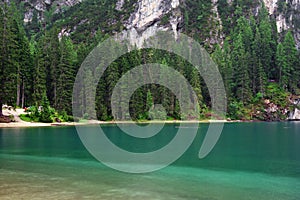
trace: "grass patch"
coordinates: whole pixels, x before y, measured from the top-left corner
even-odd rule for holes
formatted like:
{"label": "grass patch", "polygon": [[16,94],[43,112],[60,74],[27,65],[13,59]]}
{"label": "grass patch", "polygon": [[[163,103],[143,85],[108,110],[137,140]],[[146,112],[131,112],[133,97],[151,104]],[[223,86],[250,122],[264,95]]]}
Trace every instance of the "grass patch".
{"label": "grass patch", "polygon": [[29,114],[22,114],[18,117],[20,117],[20,119],[26,122],[32,122],[33,120],[30,116]]}

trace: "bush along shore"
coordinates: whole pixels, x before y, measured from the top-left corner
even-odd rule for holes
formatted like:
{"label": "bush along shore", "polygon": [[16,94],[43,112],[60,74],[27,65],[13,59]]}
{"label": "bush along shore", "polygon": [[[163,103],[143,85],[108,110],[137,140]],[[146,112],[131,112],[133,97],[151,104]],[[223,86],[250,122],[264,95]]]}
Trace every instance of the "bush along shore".
{"label": "bush along shore", "polygon": [[[293,95],[283,90],[275,83],[270,83],[264,95],[260,93],[258,94],[252,99],[250,104],[244,105],[240,102],[235,101],[229,104],[226,117],[215,116],[209,109],[202,111],[205,114],[201,114],[200,120],[207,123],[209,119],[224,120],[233,122],[238,121],[277,121],[296,120],[300,120],[300,100],[299,96]],[[86,122],[101,123],[101,121],[96,121],[89,118],[88,114],[84,114],[82,119],[76,119],[64,112],[58,112],[50,106],[46,98],[45,98],[41,107],[33,106],[23,109],[17,109],[17,113],[12,107],[4,106],[3,111],[4,115],[0,116],[0,123],[20,122],[41,123],[47,123],[55,125],[69,125],[70,122],[81,122],[88,123]],[[179,122],[179,119],[168,117],[166,120],[155,120],[154,122],[164,121],[175,122]],[[141,123],[145,122],[149,122],[150,118],[144,118],[136,121]],[[102,121],[102,123],[113,123],[113,120],[108,120],[106,121]],[[148,113],[145,113],[145,116],[152,115]],[[192,121],[194,120],[188,119],[186,121]]]}

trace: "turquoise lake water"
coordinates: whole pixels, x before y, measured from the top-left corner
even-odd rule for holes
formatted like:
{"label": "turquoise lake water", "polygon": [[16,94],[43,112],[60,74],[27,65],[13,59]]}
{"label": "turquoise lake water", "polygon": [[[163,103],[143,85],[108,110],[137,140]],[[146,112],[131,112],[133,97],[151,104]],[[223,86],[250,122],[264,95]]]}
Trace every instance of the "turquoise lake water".
{"label": "turquoise lake water", "polygon": [[[191,146],[180,159],[171,165],[159,171],[143,174],[130,174],[116,171],[107,167],[92,157],[82,144],[74,127],[20,128],[13,129],[5,128],[0,129],[0,199],[48,199],[131,199],[166,199],[233,200],[300,200],[300,122],[284,122],[282,123],[234,123],[226,124],[219,140],[212,152],[205,159],[199,160],[198,155],[199,149],[209,124],[200,124],[197,136]],[[130,151],[139,152],[145,152],[159,149],[172,140],[177,130],[178,125],[166,125],[160,134],[147,140],[133,139],[120,131],[116,126],[110,125],[101,126],[109,138],[117,145]]]}

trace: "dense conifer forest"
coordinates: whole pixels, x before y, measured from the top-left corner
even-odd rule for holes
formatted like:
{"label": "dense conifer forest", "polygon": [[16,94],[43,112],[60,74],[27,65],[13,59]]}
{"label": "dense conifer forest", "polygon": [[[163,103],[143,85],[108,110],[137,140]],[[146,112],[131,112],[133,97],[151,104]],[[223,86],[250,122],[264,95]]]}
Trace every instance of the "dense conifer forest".
{"label": "dense conifer forest", "polygon": [[[0,110],[3,104],[11,105],[15,107],[31,107],[36,116],[30,116],[39,121],[51,121],[51,113],[58,113],[67,121],[72,120],[72,92],[76,74],[82,62],[93,48],[111,35],[124,29],[123,24],[133,10],[132,6],[133,0],[126,1],[123,11],[117,11],[114,7],[115,1],[91,1],[87,0],[61,13],[53,13],[51,9],[45,13],[45,20],[41,22],[34,16],[32,22],[24,24],[22,17],[23,3],[1,3],[0,16]],[[294,109],[288,100],[293,95],[300,95],[300,57],[295,44],[292,29],[278,35],[275,21],[269,15],[263,4],[259,10],[257,15],[253,15],[252,9],[259,1],[244,1],[234,0],[232,5],[228,5],[226,0],[220,0],[218,6],[223,24],[224,39],[222,43],[212,45],[205,40],[210,34],[211,26],[210,20],[211,12],[211,2],[202,0],[196,1],[187,0],[186,5],[181,8],[184,15],[184,23],[181,28],[182,32],[194,38],[205,47],[219,68],[225,85],[228,101],[228,112],[226,117],[231,119],[260,120],[284,120],[288,111]],[[159,63],[174,67],[189,80],[198,96],[200,111],[199,115],[203,120],[213,115],[210,110],[211,102],[206,86],[201,76],[184,60],[180,57],[153,49],[145,49],[140,51],[134,51],[123,56],[111,64],[104,74],[97,87],[96,103],[97,119],[102,120],[113,120],[111,109],[110,98],[114,87],[122,75],[135,66],[147,63]],[[131,99],[130,109],[132,118],[136,120],[144,120],[149,119],[148,109],[154,104],[160,103],[164,105],[168,115],[168,119],[180,119],[180,110],[177,99],[167,88],[156,85],[145,85],[134,93]],[[77,24],[82,24],[72,33],[58,37],[63,27],[73,27]],[[278,109],[270,115],[267,111],[266,100],[275,104]],[[40,106],[46,108],[41,115],[35,110]],[[83,97],[90,90],[86,87],[82,92]],[[83,109],[83,117],[89,119],[89,117]],[[89,23],[84,23],[84,19],[88,19]]]}

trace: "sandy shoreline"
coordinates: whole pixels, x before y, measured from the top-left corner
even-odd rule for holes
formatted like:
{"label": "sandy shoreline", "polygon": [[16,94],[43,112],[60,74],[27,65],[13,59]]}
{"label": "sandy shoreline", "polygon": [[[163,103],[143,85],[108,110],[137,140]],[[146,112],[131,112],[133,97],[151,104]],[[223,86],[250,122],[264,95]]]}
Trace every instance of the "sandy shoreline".
{"label": "sandy shoreline", "polygon": [[77,122],[72,122],[52,123],[47,123],[27,122],[23,122],[25,121],[20,122],[2,123],[0,123],[0,128],[13,128],[32,127],[46,127],[71,126],[84,125],[88,125],[113,124],[132,124],[137,123],[142,124],[155,123],[159,124],[160,123],[168,124],[185,123],[227,123],[230,121],[222,120],[213,120],[193,121],[187,121],[173,120],[171,121],[144,121],[140,122],[130,121],[97,121],[81,122],[83,123]]}
{"label": "sandy shoreline", "polygon": [[28,122],[22,121],[18,115],[25,114],[24,109],[17,109],[15,110],[3,110],[3,114],[7,116],[12,115],[13,115],[16,121],[17,122],[5,123],[0,123],[0,128],[12,128],[33,127],[37,127],[66,126],[72,126],[85,125],[112,124],[147,124],[151,123],[152,124],[154,123],[159,124],[163,123],[164,124],[169,124],[190,123],[221,123],[236,122],[240,122],[238,121],[216,120],[203,120],[199,121],[193,120],[186,121],[176,120],[166,120],[162,121],[158,120],[144,121],[137,121],[139,122],[133,121],[102,121],[92,120],[84,122],[69,122],[55,123],[57,122],[50,123]]}

